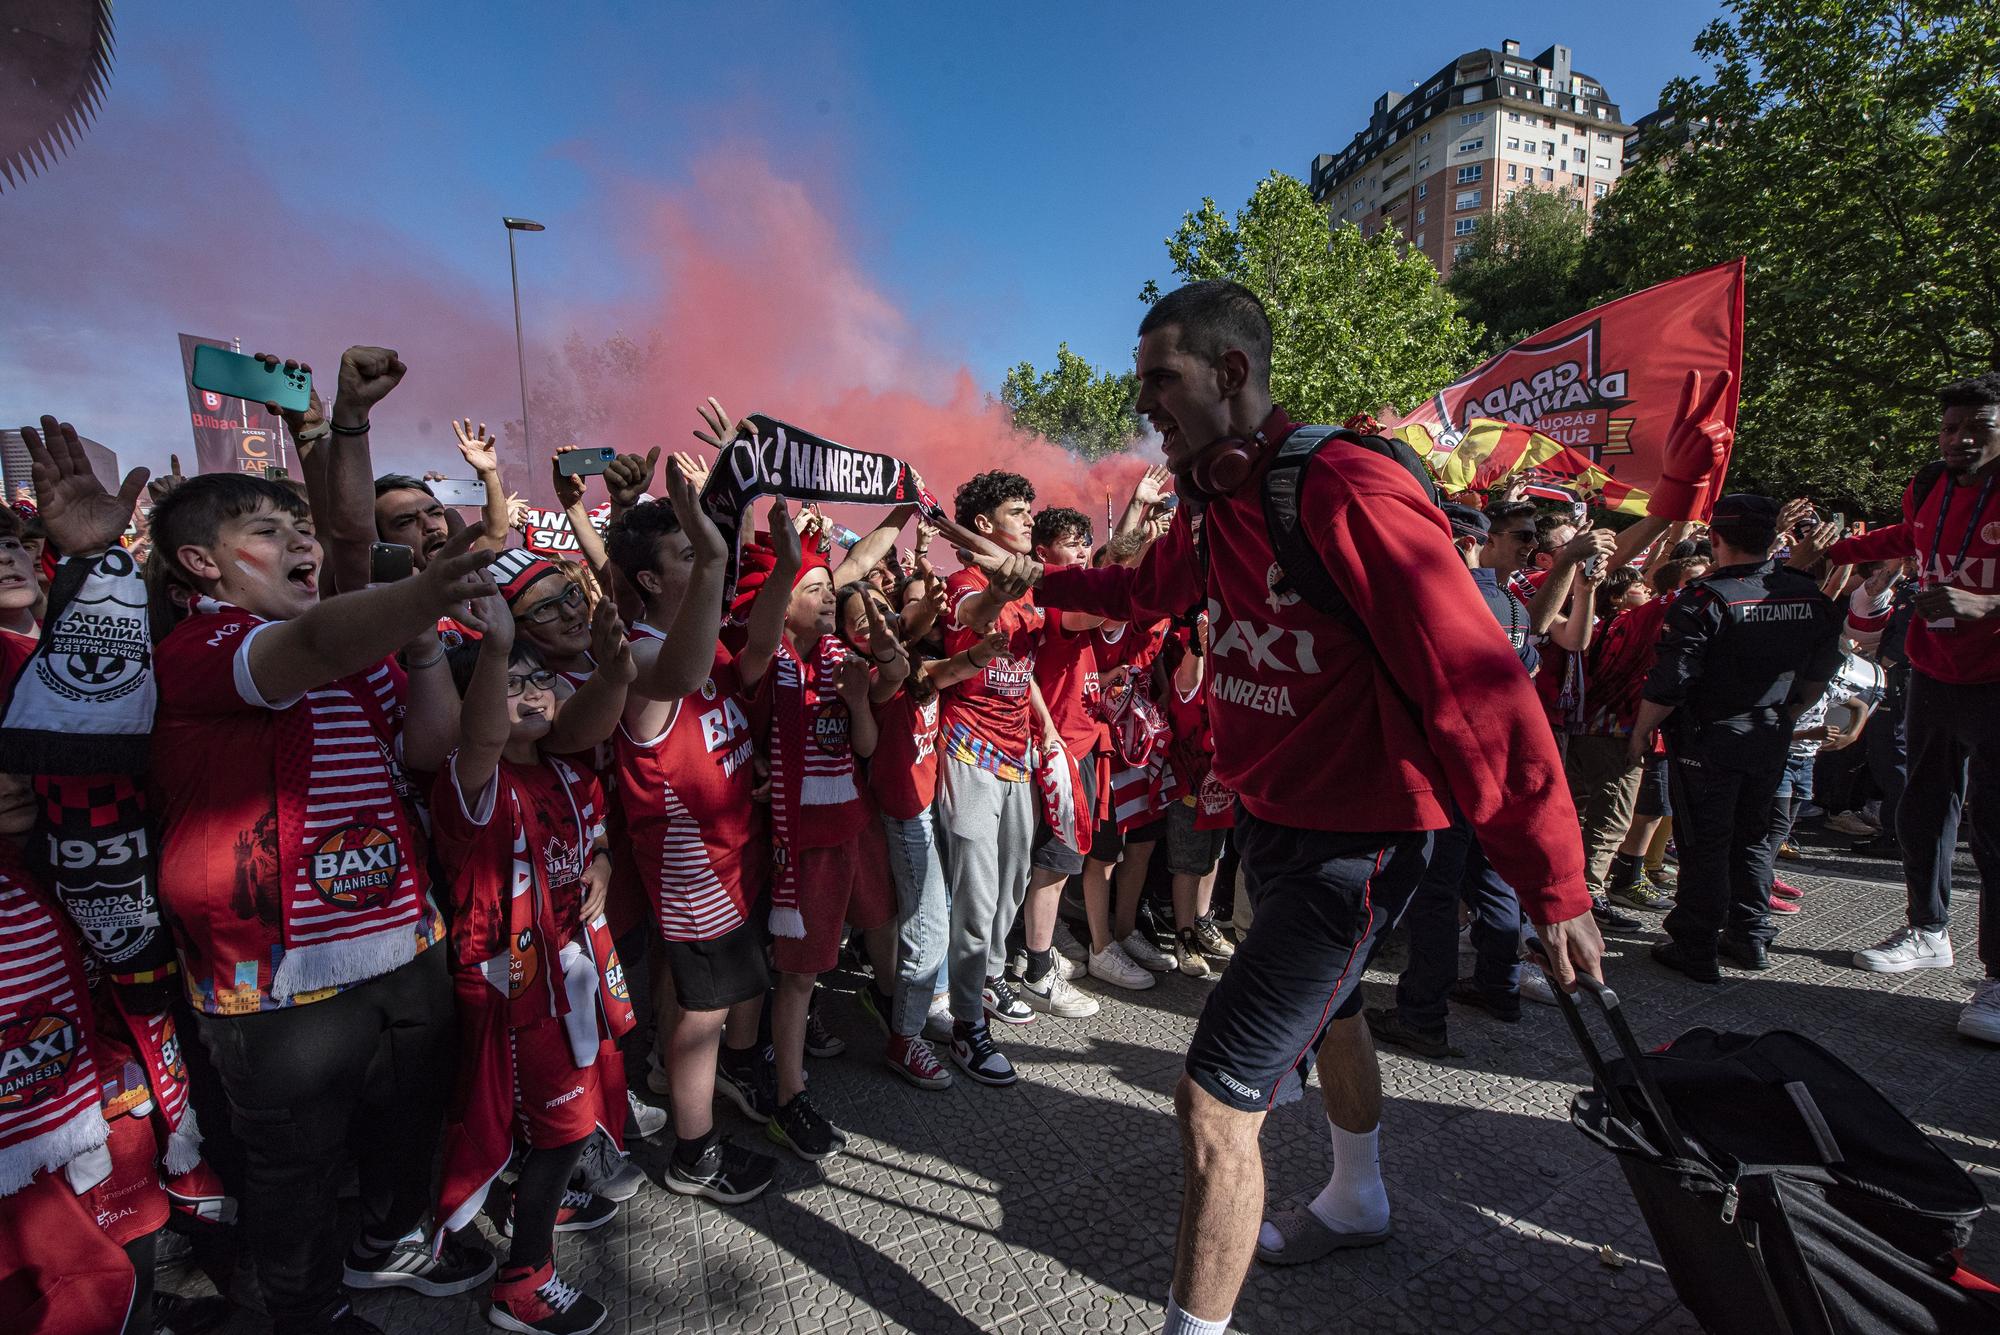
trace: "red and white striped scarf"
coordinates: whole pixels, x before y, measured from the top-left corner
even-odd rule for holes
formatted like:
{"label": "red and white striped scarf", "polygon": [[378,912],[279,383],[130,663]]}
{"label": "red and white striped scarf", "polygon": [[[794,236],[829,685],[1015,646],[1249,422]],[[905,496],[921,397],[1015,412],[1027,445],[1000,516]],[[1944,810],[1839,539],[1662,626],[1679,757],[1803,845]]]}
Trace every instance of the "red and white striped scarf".
{"label": "red and white striped scarf", "polygon": [[53,1171],[104,1144],[109,1134],[101,1104],[99,1073],[94,1056],[96,1027],[78,938],[52,897],[33,879],[12,843],[0,840],[0,1198],[21,1190],[40,1172]]}
{"label": "red and white striped scarf", "polygon": [[424,906],[415,842],[398,789],[398,771],[382,739],[391,734],[386,707],[393,701],[393,681],[386,661],[367,673],[365,690],[350,689],[347,678],[309,691],[301,701],[274,714],[277,730],[275,789],[280,847],[284,954],[275,972],[270,993],[281,1001],[298,993],[359,982],[390,972],[416,956],[415,937]]}
{"label": "red and white striped scarf", "polygon": [[[802,806],[837,806],[857,800],[856,762],[850,741],[836,750],[817,745],[804,746],[803,779],[800,796]],[[806,719],[808,730],[833,711],[847,712],[837,691],[839,669],[852,652],[834,635],[822,636],[815,652],[817,670],[813,697]]]}
{"label": "red and white striped scarf", "polygon": [[815,652],[817,675],[809,701],[802,664],[790,644],[782,639],[773,661],[774,685],[770,763],[773,867],[769,929],[773,935],[801,940],[805,934],[797,869],[798,828],[804,805],[835,805],[858,799],[851,746],[843,757],[829,754],[807,742],[815,718],[828,701],[839,701],[835,684],[838,668],[849,652],[836,636],[822,636]]}

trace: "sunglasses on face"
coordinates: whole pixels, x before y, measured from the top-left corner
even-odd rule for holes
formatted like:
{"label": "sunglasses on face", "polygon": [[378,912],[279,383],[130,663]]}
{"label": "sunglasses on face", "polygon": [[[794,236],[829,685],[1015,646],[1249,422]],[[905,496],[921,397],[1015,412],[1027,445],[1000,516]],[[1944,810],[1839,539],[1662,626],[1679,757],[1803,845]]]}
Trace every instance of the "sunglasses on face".
{"label": "sunglasses on face", "polygon": [[584,603],[584,595],[580,588],[573,584],[562,594],[541,603],[524,615],[523,620],[535,624],[546,624],[556,619],[566,609],[576,609]]}

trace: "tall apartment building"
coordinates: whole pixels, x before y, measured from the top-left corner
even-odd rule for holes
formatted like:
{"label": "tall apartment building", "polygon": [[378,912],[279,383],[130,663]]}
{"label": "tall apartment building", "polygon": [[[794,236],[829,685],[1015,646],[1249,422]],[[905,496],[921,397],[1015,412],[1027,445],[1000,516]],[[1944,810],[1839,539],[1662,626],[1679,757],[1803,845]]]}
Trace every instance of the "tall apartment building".
{"label": "tall apartment building", "polygon": [[1406,95],[1388,91],[1377,99],[1368,125],[1338,154],[1322,154],[1311,164],[1310,189],[1337,221],[1351,221],[1369,236],[1392,224],[1407,242],[1427,255],[1444,278],[1481,221],[1522,188],[1564,192],[1588,210],[1607,194],[1624,169],[1627,125],[1599,82],[1573,68],[1570,48],[1557,44],[1533,59],[1522,57],[1520,43],[1508,38],[1499,48],[1465,52]]}

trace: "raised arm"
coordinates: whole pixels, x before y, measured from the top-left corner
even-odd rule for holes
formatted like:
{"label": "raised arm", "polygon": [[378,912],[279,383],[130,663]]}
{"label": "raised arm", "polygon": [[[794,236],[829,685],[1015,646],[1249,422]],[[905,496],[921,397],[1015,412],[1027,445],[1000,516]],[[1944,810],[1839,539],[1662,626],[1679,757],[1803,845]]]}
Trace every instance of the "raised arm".
{"label": "raised arm", "polygon": [[799,535],[784,497],[778,496],[772,500],[767,519],[776,564],[752,603],[744,647],[736,661],[746,695],[754,690],[769,667],[783,635],[784,620],[793,580],[803,561]]}
{"label": "raised arm", "polygon": [[407,369],[391,349],[358,345],[347,349],[341,360],[331,418],[331,433],[322,447],[329,452],[325,482],[328,498],[327,511],[313,510],[327,554],[328,582],[337,593],[346,594],[367,589],[371,572],[371,549],[376,537],[374,510],[374,474],[369,438],[371,411],[399,384]]}
{"label": "raised arm", "polygon": [[434,622],[403,650],[402,659],[408,679],[401,739],[401,759],[406,769],[434,775],[441,768],[459,739],[462,705]]}
{"label": "raised arm", "polygon": [[510,507],[497,456],[497,439],[489,434],[483,422],[475,429],[470,418],[452,422],[460,454],[484,485],[485,495],[480,536],[475,540],[475,548],[503,551],[509,544],[511,521]]}
{"label": "raised arm", "polygon": [[1554,631],[1563,607],[1568,600],[1579,568],[1591,559],[1608,562],[1615,545],[1615,537],[1609,530],[1593,529],[1578,535],[1557,552],[1554,566],[1529,605],[1530,629],[1537,634],[1550,634]]}
{"label": "raised arm", "polygon": [[486,571],[495,554],[468,550],[474,533],[468,530],[452,538],[424,569],[408,579],[326,599],[293,620],[266,624],[248,644],[248,666],[255,689],[267,701],[291,700],[310,690],[367,668],[409,643],[459,603],[496,590]]}
{"label": "raised arm", "polygon": [[602,538],[590,520],[586,504],[586,485],[583,478],[564,474],[559,467],[562,455],[584,447],[574,444],[558,447],[551,460],[553,493],[577,541],[579,552],[603,585],[611,588],[610,563]]}
{"label": "raised arm", "polygon": [[474,802],[493,777],[510,736],[507,701],[509,662],[515,635],[514,620],[503,599],[495,592],[479,599],[474,610],[485,627],[474,670],[460,708],[460,740],[452,762],[454,783],[468,802]]}
{"label": "raised arm", "polygon": [[902,530],[917,514],[917,506],[906,504],[897,507],[874,529],[848,550],[833,574],[835,589],[865,577],[872,569],[893,552],[896,540]]}
{"label": "raised arm", "polygon": [[628,688],[637,670],[624,624],[618,613],[613,599],[601,599],[592,619],[591,654],[596,666],[590,678],[576,688],[562,706],[543,745],[550,752],[567,753],[587,751],[610,738],[624,711]]}
{"label": "raised arm", "polygon": [[632,687],[635,694],[657,701],[674,701],[698,691],[714,666],[718,608],[723,596],[722,584],[728,552],[724,538],[700,505],[694,479],[677,463],[670,463],[666,475],[670,502],[693,549],[694,564],[672,625],[666,628],[666,640],[651,646]]}

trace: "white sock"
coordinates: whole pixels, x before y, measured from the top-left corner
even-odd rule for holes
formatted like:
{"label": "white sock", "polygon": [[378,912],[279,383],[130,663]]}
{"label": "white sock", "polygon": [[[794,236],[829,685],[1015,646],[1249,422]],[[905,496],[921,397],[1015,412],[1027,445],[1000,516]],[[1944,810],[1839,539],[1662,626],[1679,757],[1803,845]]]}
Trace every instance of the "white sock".
{"label": "white sock", "polygon": [[1204,1320],[1191,1315],[1180,1309],[1170,1292],[1167,1304],[1162,1335],[1223,1335],[1229,1325],[1230,1317],[1225,1317],[1219,1320]]}
{"label": "white sock", "polygon": [[1379,1167],[1379,1126],[1362,1133],[1348,1132],[1329,1121],[1334,1153],[1334,1168],[1328,1184],[1307,1207],[1329,1228],[1339,1232],[1376,1232],[1388,1226],[1390,1209]]}
{"label": "white sock", "polygon": [[[1391,1212],[1379,1171],[1379,1126],[1365,1133],[1349,1133],[1329,1120],[1335,1165],[1329,1183],[1307,1207],[1328,1227],[1339,1232],[1376,1232],[1388,1226]],[[1267,1222],[1260,1227],[1259,1245],[1272,1252],[1283,1251],[1284,1239],[1274,1224]]]}

